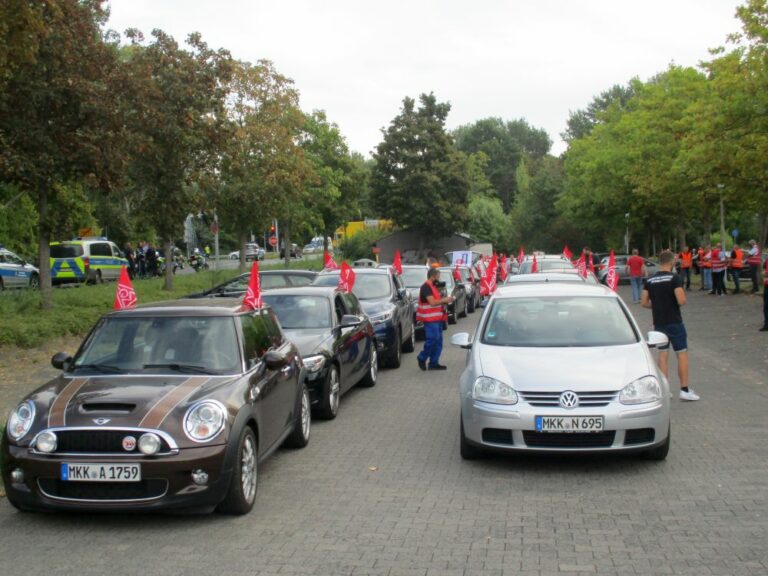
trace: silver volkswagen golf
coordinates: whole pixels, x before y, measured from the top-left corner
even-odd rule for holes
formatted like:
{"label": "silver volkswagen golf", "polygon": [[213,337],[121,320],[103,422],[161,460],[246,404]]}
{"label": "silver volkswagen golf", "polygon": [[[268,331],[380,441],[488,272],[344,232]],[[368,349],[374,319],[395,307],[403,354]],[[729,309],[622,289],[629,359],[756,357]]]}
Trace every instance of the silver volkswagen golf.
{"label": "silver volkswagen golf", "polygon": [[460,378],[461,410],[460,454],[466,459],[478,457],[485,450],[510,451],[580,452],[636,451],[658,461],[666,458],[670,443],[670,394],[668,382],[659,370],[649,348],[667,343],[666,335],[651,331],[646,342],[630,312],[616,293],[603,286],[554,282],[503,286],[493,295],[480,320],[476,334],[458,333],[451,338],[452,344],[469,350],[465,369]]}

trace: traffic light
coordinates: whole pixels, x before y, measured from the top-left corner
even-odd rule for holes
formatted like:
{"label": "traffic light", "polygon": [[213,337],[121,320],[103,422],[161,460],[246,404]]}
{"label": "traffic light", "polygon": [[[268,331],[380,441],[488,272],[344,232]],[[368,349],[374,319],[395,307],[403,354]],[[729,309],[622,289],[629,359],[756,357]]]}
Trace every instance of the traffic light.
{"label": "traffic light", "polygon": [[275,226],[276,225],[271,225],[270,230],[271,233],[274,234],[276,229]]}

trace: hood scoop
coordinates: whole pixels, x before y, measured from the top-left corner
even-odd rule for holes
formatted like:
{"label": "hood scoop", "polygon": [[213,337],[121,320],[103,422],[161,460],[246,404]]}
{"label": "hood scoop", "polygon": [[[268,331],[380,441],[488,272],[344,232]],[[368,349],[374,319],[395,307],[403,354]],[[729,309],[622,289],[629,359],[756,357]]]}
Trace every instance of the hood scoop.
{"label": "hood scoop", "polygon": [[106,402],[88,402],[80,405],[80,412],[84,414],[104,413],[109,414],[130,414],[136,408],[136,404],[128,403]]}

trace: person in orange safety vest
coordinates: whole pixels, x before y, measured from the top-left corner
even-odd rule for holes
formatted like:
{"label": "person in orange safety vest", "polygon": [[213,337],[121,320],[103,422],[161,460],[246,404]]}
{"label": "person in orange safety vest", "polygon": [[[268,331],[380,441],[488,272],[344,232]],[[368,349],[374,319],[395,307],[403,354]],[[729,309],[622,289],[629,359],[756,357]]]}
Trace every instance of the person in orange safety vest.
{"label": "person in orange safety vest", "polygon": [[419,367],[423,370],[447,370],[446,366],[439,364],[442,347],[442,336],[443,324],[447,319],[447,312],[444,306],[454,301],[452,296],[441,297],[438,286],[441,271],[437,268],[429,268],[427,274],[427,280],[420,288],[416,317],[417,322],[422,322],[424,326],[425,342],[424,347],[417,357]]}
{"label": "person in orange safety vest", "polygon": [[734,284],[734,294],[740,293],[740,275],[744,266],[744,253],[737,244],[734,244],[733,248],[730,254],[729,263],[729,267],[731,278]]}
{"label": "person in orange safety vest", "polygon": [[679,253],[678,257],[680,261],[680,265],[681,279],[686,290],[690,290],[691,274],[693,259],[693,255],[691,250],[688,246],[684,246],[683,250]]}

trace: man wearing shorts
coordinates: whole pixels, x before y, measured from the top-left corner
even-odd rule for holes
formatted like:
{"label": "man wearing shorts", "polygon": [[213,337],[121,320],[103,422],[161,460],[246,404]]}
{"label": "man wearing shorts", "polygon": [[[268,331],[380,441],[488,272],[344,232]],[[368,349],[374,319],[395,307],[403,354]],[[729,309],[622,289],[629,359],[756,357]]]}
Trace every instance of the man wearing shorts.
{"label": "man wearing shorts", "polygon": [[659,271],[645,281],[641,299],[642,306],[652,310],[654,330],[664,333],[669,338],[669,343],[659,348],[659,368],[665,376],[669,379],[669,344],[670,342],[677,358],[678,368],[678,374],[681,389],[679,395],[680,399],[686,401],[695,401],[701,399],[688,385],[689,365],[687,347],[687,336],[680,309],[686,302],[686,296],[679,276],[672,272],[675,258],[674,254],[668,250],[661,253],[659,259]]}

